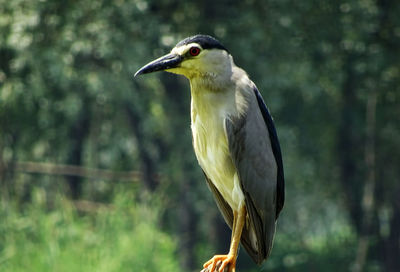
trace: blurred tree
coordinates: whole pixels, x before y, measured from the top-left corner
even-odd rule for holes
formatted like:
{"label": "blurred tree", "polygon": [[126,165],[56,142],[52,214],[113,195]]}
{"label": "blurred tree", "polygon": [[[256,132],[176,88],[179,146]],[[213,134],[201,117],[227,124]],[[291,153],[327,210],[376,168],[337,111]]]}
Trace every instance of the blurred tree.
{"label": "blurred tree", "polygon": [[[335,271],[342,269],[357,271],[400,271],[400,204],[399,200],[400,128],[400,66],[400,7],[395,0],[303,1],[267,1],[251,0],[235,2],[148,0],[88,1],[0,1],[0,178],[3,201],[15,199],[22,203],[30,201],[34,187],[41,187],[50,192],[68,190],[71,198],[110,202],[117,184],[137,193],[136,201],[146,202],[149,197],[166,199],[160,214],[162,227],[178,237],[180,262],[184,271],[198,270],[200,265],[215,249],[226,250],[226,228],[207,189],[191,148],[189,108],[190,104],[189,87],[185,79],[166,74],[152,75],[135,80],[131,77],[138,67],[169,50],[180,39],[196,33],[206,33],[218,37],[235,57],[235,62],[246,70],[262,92],[275,119],[283,151],[287,181],[287,203],[279,222],[275,246],[271,258],[264,266],[271,271]],[[140,170],[142,186],[122,185],[119,181],[89,180],[77,176],[61,177],[19,174],[11,168],[18,161],[51,162],[122,171]],[[254,266],[241,253],[239,263],[241,271],[249,271]]]}

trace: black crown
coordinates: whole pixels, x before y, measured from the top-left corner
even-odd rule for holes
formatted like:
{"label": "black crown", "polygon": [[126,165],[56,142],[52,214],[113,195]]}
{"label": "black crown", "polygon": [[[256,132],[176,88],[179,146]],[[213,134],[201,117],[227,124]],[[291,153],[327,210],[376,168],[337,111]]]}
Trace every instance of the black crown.
{"label": "black crown", "polygon": [[203,35],[199,34],[200,35],[197,35],[186,38],[178,43],[176,46],[178,47],[184,45],[192,43],[197,43],[204,49],[220,49],[224,50],[228,52],[228,50],[216,39],[211,36],[207,35]]}

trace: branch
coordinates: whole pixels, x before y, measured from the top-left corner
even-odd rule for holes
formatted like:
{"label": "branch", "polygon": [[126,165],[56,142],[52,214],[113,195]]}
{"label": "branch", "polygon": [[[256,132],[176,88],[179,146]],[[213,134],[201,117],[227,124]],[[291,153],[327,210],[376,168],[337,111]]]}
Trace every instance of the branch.
{"label": "branch", "polygon": [[90,201],[84,200],[76,200],[71,202],[73,203],[73,204],[78,211],[83,212],[93,213],[101,211],[110,211],[114,209],[114,206],[110,204],[108,204],[97,202]]}
{"label": "branch", "polygon": [[141,172],[135,171],[115,171],[93,168],[88,168],[80,166],[73,165],[57,164],[48,163],[32,162],[16,162],[8,166],[9,168],[19,172],[37,174],[61,175],[68,176],[76,176],[85,178],[96,179],[119,180],[134,181],[141,180],[142,176]]}

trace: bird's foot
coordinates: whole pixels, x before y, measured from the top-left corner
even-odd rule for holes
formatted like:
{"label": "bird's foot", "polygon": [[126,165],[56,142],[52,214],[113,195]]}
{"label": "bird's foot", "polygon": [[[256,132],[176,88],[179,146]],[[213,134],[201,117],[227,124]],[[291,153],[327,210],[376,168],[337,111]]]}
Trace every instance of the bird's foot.
{"label": "bird's foot", "polygon": [[[203,267],[208,269],[209,272],[222,272],[226,271],[223,269],[227,268],[227,272],[235,272],[236,258],[236,256],[232,254],[229,254],[225,255],[216,255],[211,259],[204,264]],[[221,262],[220,264],[219,266],[219,262]],[[217,265],[218,263],[218,267],[217,269]]]}
{"label": "bird's foot", "polygon": [[[210,272],[212,267],[212,264],[211,264],[206,268],[202,268],[204,269],[199,272]],[[215,267],[215,271],[218,271],[220,266],[223,263],[220,261],[218,261]],[[224,272],[227,272],[228,268],[226,267],[225,266]]]}

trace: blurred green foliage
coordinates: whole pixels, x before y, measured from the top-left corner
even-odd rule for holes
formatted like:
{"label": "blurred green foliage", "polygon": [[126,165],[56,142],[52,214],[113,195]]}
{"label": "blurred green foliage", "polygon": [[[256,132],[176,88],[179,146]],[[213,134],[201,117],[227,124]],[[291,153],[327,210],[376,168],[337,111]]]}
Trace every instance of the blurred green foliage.
{"label": "blurred green foliage", "polygon": [[52,197],[51,210],[48,209],[48,193],[42,189],[35,189],[32,193],[32,202],[21,207],[15,202],[2,203],[0,213],[2,220],[0,228],[2,235],[0,239],[1,248],[0,271],[7,271],[170,271],[181,271],[175,256],[176,244],[171,236],[160,230],[158,226],[158,207],[149,201],[145,203],[138,204],[132,201],[132,193],[120,191],[114,200],[106,206],[89,206],[89,213],[78,212],[75,206],[61,194]]}
{"label": "blurred green foliage", "polygon": [[[216,36],[229,49],[238,65],[247,71],[262,93],[274,117],[282,148],[285,169],[287,201],[278,223],[277,234],[271,258],[258,269],[241,250],[238,271],[400,271],[400,184],[400,65],[400,6],[396,0],[300,1],[178,1],[167,0],[49,1],[0,0],[0,184],[1,188],[0,271],[65,271],[197,271],[213,254],[228,251],[230,233],[221,218],[192,152],[189,115],[190,95],[188,82],[183,78],[164,73],[133,79],[133,73],[145,63],[165,53],[182,38],[199,32]],[[38,170],[34,175],[17,166],[24,161],[124,171],[139,171],[141,175],[128,181],[114,178],[43,174]],[[112,208],[81,212],[78,204],[83,202]]]}

